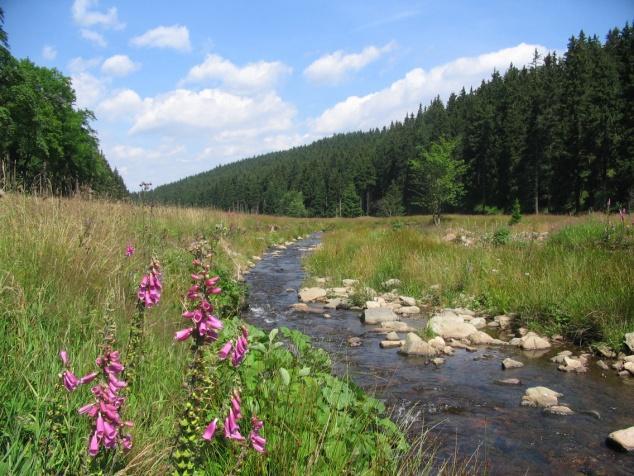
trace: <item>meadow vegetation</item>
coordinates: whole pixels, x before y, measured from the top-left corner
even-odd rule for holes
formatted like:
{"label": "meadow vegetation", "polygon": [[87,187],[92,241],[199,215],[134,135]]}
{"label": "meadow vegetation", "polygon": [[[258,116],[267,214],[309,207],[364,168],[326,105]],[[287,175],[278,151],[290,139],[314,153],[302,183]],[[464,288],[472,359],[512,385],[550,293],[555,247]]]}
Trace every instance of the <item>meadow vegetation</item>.
{"label": "meadow vegetation", "polygon": [[[241,331],[240,309],[245,287],[234,279],[252,255],[260,255],[267,247],[325,226],[317,221],[239,215],[203,210],[180,209],[72,199],[40,198],[9,194],[0,200],[0,358],[3,374],[0,384],[0,474],[76,474],[124,472],[128,474],[193,474],[198,470],[210,474],[395,474],[421,470],[421,459],[412,458],[402,432],[385,414],[383,405],[346,381],[331,376],[329,356],[311,346],[307,337],[285,329],[267,334],[249,325],[249,350],[239,368],[217,358],[219,345]],[[122,364],[128,365],[126,350],[131,326],[138,307],[136,294],[141,278],[153,256],[160,261],[163,287],[160,302],[145,311],[142,343],[134,366],[135,378],[130,380],[121,417],[132,422],[133,448],[127,453],[103,450],[93,459],[86,453],[91,430],[89,419],[76,410],[91,400],[88,385],[69,394],[59,382],[63,366],[57,355],[61,349],[67,350],[72,368],[79,376],[95,369],[94,360],[101,352],[104,334],[115,332],[113,347],[121,351]],[[182,417],[192,414],[186,379],[191,366],[189,344],[174,341],[174,333],[183,327],[184,296],[190,283],[192,257],[187,249],[192,241],[202,236],[215,244],[212,272],[220,275],[223,291],[214,303],[224,324],[222,338],[206,347],[201,359],[205,380],[196,390],[205,406],[193,409],[196,419]],[[217,435],[211,442],[201,439],[205,427],[227,401],[236,385],[241,390],[244,436],[252,414],[264,421],[265,455]],[[133,244],[137,252],[126,257],[126,245]]]}
{"label": "meadow vegetation", "polygon": [[432,226],[430,217],[412,217],[388,219],[360,218],[325,235],[322,247],[305,260],[312,277],[331,276],[333,286],[347,278],[360,279],[360,295],[366,286],[379,290],[382,282],[395,277],[403,282],[400,293],[422,299],[433,305],[472,307],[493,314],[514,312],[519,314],[518,323],[540,332],[560,334],[577,343],[597,343],[603,341],[618,349],[622,346],[624,333],[634,331],[634,229],[617,216],[595,214],[580,216],[526,216],[509,228],[509,216],[447,216],[440,227]]}

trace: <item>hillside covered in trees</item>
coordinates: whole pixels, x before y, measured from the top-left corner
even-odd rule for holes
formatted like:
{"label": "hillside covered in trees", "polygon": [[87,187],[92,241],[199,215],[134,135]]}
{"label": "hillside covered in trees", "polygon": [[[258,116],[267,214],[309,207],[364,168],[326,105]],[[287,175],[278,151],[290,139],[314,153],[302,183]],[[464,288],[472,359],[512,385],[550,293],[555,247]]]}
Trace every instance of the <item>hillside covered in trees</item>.
{"label": "hillside covered in trees", "polygon": [[569,40],[567,50],[562,57],[552,53],[542,58],[536,53],[532,64],[521,69],[511,65],[504,75],[496,71],[476,89],[451,94],[446,104],[437,97],[426,107],[382,129],[338,135],[286,151],[272,153],[226,165],[155,189],[147,197],[156,201],[186,205],[211,206],[259,213],[320,216],[411,213],[425,210],[418,206],[411,164],[442,138],[455,139],[454,157],[466,165],[461,178],[465,190],[453,211],[474,212],[509,210],[517,198],[525,211],[562,213],[604,208],[609,197],[613,204],[631,205],[634,198],[634,31],[627,23],[624,28],[611,30],[603,43],[596,36],[588,37],[583,32]]}
{"label": "hillside covered in trees", "polygon": [[129,195],[124,183],[116,169],[112,170],[100,149],[97,137],[89,123],[95,117],[91,111],[74,107],[76,98],[70,79],[54,69],[37,66],[28,59],[17,60],[10,52],[6,33],[2,27],[4,21],[2,8],[0,10],[0,186],[20,190],[46,191],[58,194],[68,194],[88,188],[102,196],[120,198]]}

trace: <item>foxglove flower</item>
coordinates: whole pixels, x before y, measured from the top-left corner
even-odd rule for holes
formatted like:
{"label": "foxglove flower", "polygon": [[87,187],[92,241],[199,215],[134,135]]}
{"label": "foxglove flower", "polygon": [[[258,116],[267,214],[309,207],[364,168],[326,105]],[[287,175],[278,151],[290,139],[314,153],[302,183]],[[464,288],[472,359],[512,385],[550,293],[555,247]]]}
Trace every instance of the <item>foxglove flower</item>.
{"label": "foxglove flower", "polygon": [[248,350],[248,332],[246,327],[242,325],[242,331],[241,335],[237,338],[235,347],[232,353],[231,358],[232,365],[235,367],[239,366],[243,360]]}
{"label": "foxglove flower", "polygon": [[266,440],[259,433],[263,426],[263,422],[253,415],[252,420],[252,430],[249,435],[249,439],[254,450],[264,454],[265,450]]}
{"label": "foxglove flower", "polygon": [[239,393],[236,389],[232,396],[230,409],[224,423],[224,434],[225,438],[243,442],[246,439],[240,434],[240,430],[237,422],[241,417],[241,411],[240,407],[241,401]]}
{"label": "foxglove flower", "polygon": [[[208,278],[208,267],[204,266],[200,272],[191,274],[193,285],[187,290],[186,298],[190,301],[196,303],[196,307],[190,310],[186,310],[182,315],[184,319],[191,319],[193,327],[181,330],[176,333],[174,339],[182,342],[192,336],[195,338],[201,338],[206,342],[215,341],[218,337],[218,332],[223,328],[223,324],[217,316],[213,315],[214,308],[212,304],[207,300],[206,295],[211,294],[218,294],[221,288],[209,288],[207,284],[214,286],[219,281],[219,277]],[[194,260],[193,264],[200,267],[200,261]]]}
{"label": "foxglove flower", "polygon": [[160,263],[154,258],[150,266],[148,274],[144,275],[139,286],[138,298],[145,307],[149,308],[157,304],[160,300],[162,288],[160,267]]}
{"label": "foxglove flower", "polygon": [[62,382],[66,389],[70,392],[74,391],[80,384],[80,380],[69,370],[65,370],[62,375]]}
{"label": "foxglove flower", "polygon": [[213,420],[212,420],[206,428],[204,433],[203,434],[202,438],[205,440],[210,441],[213,437],[215,433],[218,419],[217,418]]}
{"label": "foxglove flower", "polygon": [[224,345],[220,350],[218,353],[218,356],[220,360],[225,360],[228,356],[230,352],[232,349],[233,345],[232,341],[227,341]]}
{"label": "foxglove flower", "polygon": [[125,256],[127,257],[131,257],[135,252],[135,249],[133,245],[132,244],[128,244],[126,250]]}

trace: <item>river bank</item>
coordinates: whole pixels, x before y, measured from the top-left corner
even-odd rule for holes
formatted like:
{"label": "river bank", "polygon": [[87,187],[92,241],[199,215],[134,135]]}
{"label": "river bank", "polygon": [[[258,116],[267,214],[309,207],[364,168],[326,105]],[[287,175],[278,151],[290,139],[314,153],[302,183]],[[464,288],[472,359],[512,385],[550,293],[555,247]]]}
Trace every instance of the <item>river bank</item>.
{"label": "river bank", "polygon": [[[562,342],[555,343],[541,355],[518,346],[500,345],[473,345],[474,351],[458,348],[439,365],[432,364],[430,358],[400,355],[396,349],[384,349],[379,346],[386,338],[386,333],[375,332],[375,327],[361,323],[360,311],[329,309],[297,311],[298,293],[306,276],[300,262],[318,245],[319,237],[312,238],[267,254],[248,275],[247,282],[250,288],[248,321],[267,327],[286,326],[300,330],[313,338],[315,344],[331,353],[338,375],[347,375],[356,383],[385,401],[395,414],[415,409],[417,413],[414,433],[424,426],[433,428],[432,432],[442,442],[440,455],[449,458],[456,451],[465,459],[471,458],[491,474],[523,474],[527,471],[542,474],[568,474],[579,471],[597,474],[629,474],[633,460],[631,455],[618,453],[607,447],[604,441],[610,432],[634,425],[634,393],[628,379],[620,378],[613,372],[607,372],[590,362],[585,373],[558,371],[559,364],[549,360],[566,350],[577,356],[583,352]],[[521,406],[522,398],[530,387],[546,387],[562,394],[558,402],[568,406],[575,413],[567,416],[548,414],[541,409]],[[427,321],[423,318],[401,318],[403,322],[415,329],[422,329]],[[501,363],[508,358],[522,362],[522,368],[503,370]],[[504,385],[501,380],[518,379],[519,385]]]}

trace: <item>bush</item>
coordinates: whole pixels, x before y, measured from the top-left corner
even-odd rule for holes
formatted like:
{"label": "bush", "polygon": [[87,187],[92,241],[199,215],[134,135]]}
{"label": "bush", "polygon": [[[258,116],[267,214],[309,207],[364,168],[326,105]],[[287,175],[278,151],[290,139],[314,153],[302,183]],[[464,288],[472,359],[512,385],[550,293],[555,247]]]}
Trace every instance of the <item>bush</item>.
{"label": "bush", "polygon": [[522,218],[520,203],[518,199],[516,198],[513,205],[512,210],[512,214],[509,223],[510,226],[514,225],[520,222]]}
{"label": "bush", "polygon": [[505,227],[497,229],[492,235],[491,242],[496,246],[502,246],[508,244],[510,241],[510,230]]}

